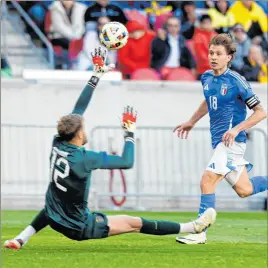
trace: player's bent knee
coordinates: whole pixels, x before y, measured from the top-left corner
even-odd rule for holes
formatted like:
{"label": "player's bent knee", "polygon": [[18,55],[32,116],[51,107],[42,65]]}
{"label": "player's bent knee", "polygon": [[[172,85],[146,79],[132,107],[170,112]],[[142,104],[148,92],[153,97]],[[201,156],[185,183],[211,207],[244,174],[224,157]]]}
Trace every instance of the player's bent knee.
{"label": "player's bent knee", "polygon": [[135,230],[135,232],[139,232],[142,227],[142,219],[139,217],[132,217],[133,219],[133,227]]}
{"label": "player's bent knee", "polygon": [[132,230],[132,232],[139,232],[142,226],[142,221],[140,217],[136,217],[125,215],[125,220],[128,225],[129,225]]}
{"label": "player's bent knee", "polygon": [[245,198],[249,196],[251,196],[245,192],[240,192],[238,193],[237,193],[240,198]]}
{"label": "player's bent knee", "polygon": [[253,188],[251,183],[239,183],[239,182],[233,186],[234,191],[235,190],[239,197],[244,198],[251,196],[253,192]]}
{"label": "player's bent knee", "polygon": [[110,229],[109,232],[109,236],[116,235],[124,233],[128,233],[139,232],[142,226],[142,222],[141,218],[137,217],[134,217],[126,215],[118,215],[116,216],[112,216],[108,217],[108,224]]}
{"label": "player's bent knee", "polygon": [[248,188],[246,189],[242,189],[244,190],[237,191],[238,196],[242,198],[245,198],[250,196],[251,194],[252,196],[252,189]]}

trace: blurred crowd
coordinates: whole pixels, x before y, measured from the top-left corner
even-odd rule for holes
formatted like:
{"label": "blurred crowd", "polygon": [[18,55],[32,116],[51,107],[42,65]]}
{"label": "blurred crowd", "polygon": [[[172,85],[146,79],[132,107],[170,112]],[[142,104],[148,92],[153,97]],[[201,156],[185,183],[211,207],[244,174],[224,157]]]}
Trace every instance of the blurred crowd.
{"label": "blurred crowd", "polygon": [[[254,1],[250,0],[234,1],[219,0],[215,1],[116,1],[101,0],[92,1],[18,1],[38,26],[46,35],[53,45],[57,61],[57,68],[61,69],[92,70],[91,53],[94,47],[100,44],[98,36],[104,24],[110,21],[117,21],[125,24],[129,32],[129,40],[126,46],[118,51],[109,51],[108,61],[116,64],[116,68],[122,72],[125,79],[133,79],[140,77],[151,79],[177,80],[182,76],[188,80],[194,80],[199,79],[201,74],[209,68],[207,57],[208,51],[208,44],[211,38],[218,33],[230,33],[237,44],[237,52],[231,68],[244,76],[247,80],[267,83],[268,45],[268,23],[267,18],[268,2]],[[35,41],[35,33],[27,28],[28,32]]]}

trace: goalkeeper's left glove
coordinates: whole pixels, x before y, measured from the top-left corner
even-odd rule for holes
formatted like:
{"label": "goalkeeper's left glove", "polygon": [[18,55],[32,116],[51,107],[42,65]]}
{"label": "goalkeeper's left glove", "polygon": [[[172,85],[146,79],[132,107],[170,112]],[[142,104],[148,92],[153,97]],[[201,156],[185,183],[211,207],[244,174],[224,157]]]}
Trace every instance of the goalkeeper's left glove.
{"label": "goalkeeper's left glove", "polygon": [[125,137],[134,137],[134,133],[136,129],[137,112],[135,110],[135,113],[133,107],[127,106],[126,108],[125,106],[124,112],[122,118],[122,128],[124,129],[125,133]]}
{"label": "goalkeeper's left glove", "polygon": [[111,64],[107,66],[105,64],[107,56],[107,49],[103,47],[100,46],[95,48],[94,52],[91,53],[94,67],[93,70],[93,74],[89,82],[91,85],[91,86],[95,87],[99,81],[100,78],[106,73],[114,68],[116,66],[113,64]]}

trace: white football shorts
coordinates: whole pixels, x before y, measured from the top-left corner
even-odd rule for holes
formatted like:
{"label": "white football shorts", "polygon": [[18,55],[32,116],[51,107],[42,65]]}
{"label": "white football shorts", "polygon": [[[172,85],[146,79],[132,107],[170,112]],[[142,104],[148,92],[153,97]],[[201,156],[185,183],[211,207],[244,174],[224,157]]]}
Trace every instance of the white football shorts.
{"label": "white football shorts", "polygon": [[239,178],[243,171],[245,166],[249,172],[252,168],[254,166],[244,159],[244,155],[246,148],[246,143],[236,142],[230,147],[226,147],[221,141],[214,150],[213,155],[206,169],[207,170],[212,172],[216,174],[224,175],[227,182],[233,187],[237,182]]}

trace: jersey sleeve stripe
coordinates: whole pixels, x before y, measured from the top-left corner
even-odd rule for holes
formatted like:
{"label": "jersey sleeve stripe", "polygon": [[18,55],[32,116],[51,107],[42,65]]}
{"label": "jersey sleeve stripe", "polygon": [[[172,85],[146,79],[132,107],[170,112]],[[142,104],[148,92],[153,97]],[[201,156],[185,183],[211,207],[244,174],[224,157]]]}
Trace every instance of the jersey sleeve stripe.
{"label": "jersey sleeve stripe", "polygon": [[93,75],[88,82],[88,85],[94,88],[95,88],[98,83],[100,79],[97,77]]}
{"label": "jersey sleeve stripe", "polygon": [[240,77],[241,76],[231,71],[229,71],[230,75],[237,79],[243,86],[243,87],[248,88],[249,88],[249,84],[248,86],[245,81],[242,81],[244,80]]}
{"label": "jersey sleeve stripe", "polygon": [[256,101],[256,99],[255,98],[251,98],[247,103],[250,105],[252,103]]}
{"label": "jersey sleeve stripe", "polygon": [[257,96],[255,95],[251,97],[246,100],[245,102],[248,108],[251,109],[258,105],[260,102]]}
{"label": "jersey sleeve stripe", "polygon": [[125,138],[126,143],[128,141],[129,141],[133,143],[135,143],[134,139],[130,137],[129,137]]}

